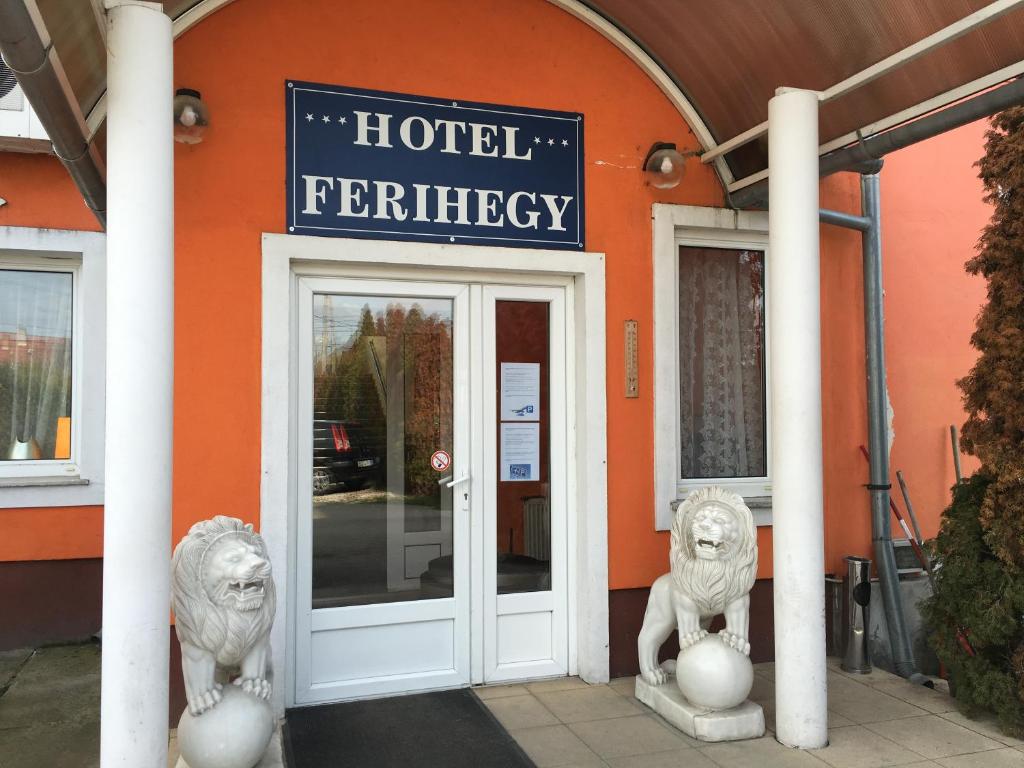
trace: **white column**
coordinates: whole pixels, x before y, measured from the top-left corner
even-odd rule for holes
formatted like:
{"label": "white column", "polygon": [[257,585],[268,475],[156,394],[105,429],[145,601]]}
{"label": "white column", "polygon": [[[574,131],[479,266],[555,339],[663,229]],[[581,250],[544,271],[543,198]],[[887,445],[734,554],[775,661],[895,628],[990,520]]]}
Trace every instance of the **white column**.
{"label": "white column", "polygon": [[108,15],[107,102],[107,280],[106,461],[104,536],[101,742],[101,768],[166,768],[168,715],[173,373],[173,241],[172,26],[159,3],[106,1]]}
{"label": "white column", "polygon": [[769,295],[772,393],[772,449],[776,735],[781,744],[802,748],[817,748],[827,745],[827,707],[824,600],[821,359],[818,194],[818,100],[814,91],[781,89],[769,103]]}

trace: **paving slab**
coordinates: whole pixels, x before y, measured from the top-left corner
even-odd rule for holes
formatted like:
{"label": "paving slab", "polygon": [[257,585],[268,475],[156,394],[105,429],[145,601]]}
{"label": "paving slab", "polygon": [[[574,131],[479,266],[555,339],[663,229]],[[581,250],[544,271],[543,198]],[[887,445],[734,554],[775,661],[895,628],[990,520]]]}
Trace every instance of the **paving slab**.
{"label": "paving slab", "polygon": [[16,673],[24,664],[33,651],[31,648],[26,648],[0,652],[0,696],[4,692]]}
{"label": "paving slab", "polygon": [[540,768],[549,768],[572,765],[583,766],[603,766],[604,762],[580,739],[566,725],[552,725],[525,729],[511,732],[513,736],[534,763]]}
{"label": "paving slab", "polygon": [[3,655],[7,678],[6,689],[0,697],[0,765],[4,768],[94,768],[99,765],[100,650],[97,644],[54,647]]}
{"label": "paving slab", "polygon": [[929,715],[922,717],[917,717],[892,721],[871,723],[867,725],[869,729],[914,751],[926,758],[934,760],[941,758],[992,750],[1002,748],[1003,744],[937,715]]}
{"label": "paving slab", "polygon": [[640,715],[606,720],[588,721],[569,725],[570,729],[593,751],[603,759],[670,751],[677,751],[698,743],[686,737],[677,730],[666,727],[651,717]]}
{"label": "paving slab", "polygon": [[811,752],[834,768],[885,768],[889,766],[906,765],[922,761],[920,755],[864,727],[856,725],[829,729],[829,747]]}

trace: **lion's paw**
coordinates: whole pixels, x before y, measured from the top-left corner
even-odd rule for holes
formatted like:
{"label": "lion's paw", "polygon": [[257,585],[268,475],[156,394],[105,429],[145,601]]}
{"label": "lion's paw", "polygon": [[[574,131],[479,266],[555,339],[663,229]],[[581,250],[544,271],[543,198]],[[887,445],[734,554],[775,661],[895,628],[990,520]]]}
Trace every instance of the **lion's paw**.
{"label": "lion's paw", "polygon": [[744,654],[749,656],[750,648],[749,642],[745,639],[737,635],[724,631],[719,632],[719,636],[725,644]]}
{"label": "lion's paw", "polygon": [[658,686],[663,684],[668,681],[668,673],[660,667],[657,666],[652,669],[641,669],[641,676],[646,683],[652,686]]}
{"label": "lion's paw", "polygon": [[709,633],[705,630],[701,629],[694,632],[688,633],[680,637],[680,649],[683,650],[691,646],[696,644],[705,638]]}
{"label": "lion's paw", "polygon": [[202,692],[187,697],[188,708],[191,715],[198,716],[208,711],[221,701],[222,697],[221,691],[222,687],[220,684],[215,684],[214,687]]}
{"label": "lion's paw", "polygon": [[260,678],[239,678],[234,681],[234,684],[241,687],[244,692],[263,700],[269,700],[272,690],[271,684],[268,680]]}

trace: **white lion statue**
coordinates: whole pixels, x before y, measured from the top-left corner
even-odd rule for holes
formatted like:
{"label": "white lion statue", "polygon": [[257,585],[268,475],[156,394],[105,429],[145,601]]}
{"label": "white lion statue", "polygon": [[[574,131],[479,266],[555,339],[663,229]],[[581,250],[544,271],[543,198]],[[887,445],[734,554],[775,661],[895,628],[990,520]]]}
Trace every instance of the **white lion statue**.
{"label": "white lion statue", "polygon": [[221,702],[223,685],[231,680],[245,692],[265,701],[271,696],[269,635],[276,609],[276,594],[265,543],[250,524],[225,516],[217,516],[210,520],[196,523],[175,549],[172,564],[172,593],[177,635],[182,649],[182,667],[189,713],[197,717]]}
{"label": "white lion statue", "polygon": [[713,616],[724,613],[726,626],[718,635],[725,644],[748,656],[749,592],[754,583],[757,563],[757,545],[756,530],[751,512],[739,495],[718,487],[710,486],[693,491],[677,509],[671,531],[670,560],[671,571],[657,579],[652,586],[638,642],[639,659],[642,678],[650,685],[661,685],[669,678],[658,662],[659,649],[674,629],[678,629],[680,649],[684,650],[704,639]]}

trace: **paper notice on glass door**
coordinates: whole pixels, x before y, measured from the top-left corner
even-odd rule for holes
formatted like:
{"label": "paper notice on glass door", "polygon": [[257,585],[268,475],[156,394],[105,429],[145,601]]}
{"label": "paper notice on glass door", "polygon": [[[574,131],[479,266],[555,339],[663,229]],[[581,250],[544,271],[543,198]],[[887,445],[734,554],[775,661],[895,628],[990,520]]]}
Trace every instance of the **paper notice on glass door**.
{"label": "paper notice on glass door", "polygon": [[502,423],[500,427],[501,481],[536,481],[540,479],[539,473],[540,461],[539,457],[540,431],[540,423]]}
{"label": "paper notice on glass door", "polygon": [[501,396],[500,421],[538,421],[540,417],[540,363],[501,363],[500,369],[501,373],[500,390]]}

